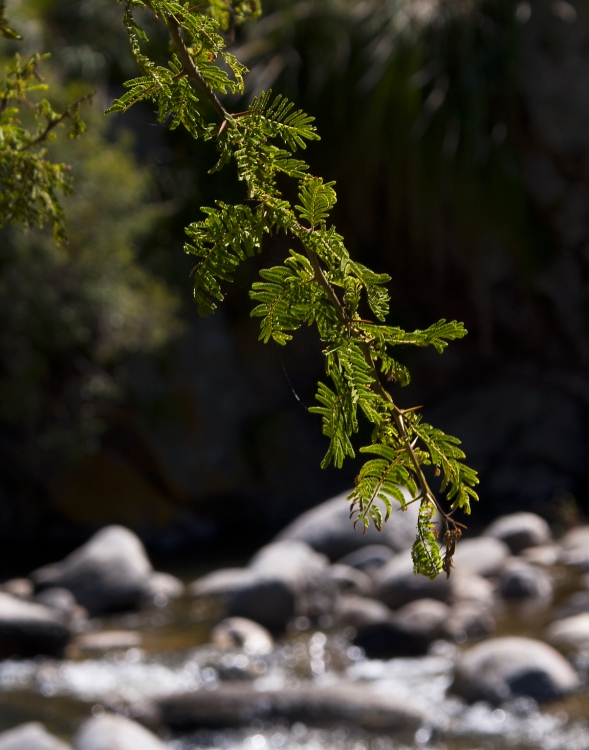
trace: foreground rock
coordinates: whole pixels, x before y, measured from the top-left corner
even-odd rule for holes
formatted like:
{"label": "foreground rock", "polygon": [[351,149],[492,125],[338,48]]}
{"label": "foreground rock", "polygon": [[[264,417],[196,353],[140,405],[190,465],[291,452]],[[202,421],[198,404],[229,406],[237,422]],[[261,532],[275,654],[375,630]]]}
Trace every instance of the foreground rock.
{"label": "foreground rock", "polygon": [[0,593],[0,659],[15,655],[20,656],[31,656],[42,654],[60,656],[69,640],[71,633],[60,614],[42,605],[21,600],[4,593]]}
{"label": "foreground rock", "polygon": [[499,539],[507,544],[513,554],[518,554],[526,548],[549,544],[552,540],[552,534],[550,528],[545,520],[536,514],[527,512],[519,512],[498,517],[486,530],[482,536]]}
{"label": "foreground rock", "polygon": [[570,530],[560,541],[563,551],[561,556],[561,560],[564,564],[574,566],[585,572],[589,571],[589,526],[582,526]]}
{"label": "foreground rock", "polygon": [[[388,546],[395,551],[400,551],[412,546],[415,538],[418,510],[418,506],[415,502],[403,512],[395,512],[401,506],[393,500],[393,512],[389,521],[383,527],[382,532],[378,532],[371,523],[365,535],[362,529],[354,529],[349,516],[349,503],[346,498],[350,492],[346,492],[319,505],[303,514],[289,525],[278,535],[277,539],[299,540],[308,544],[315,550],[328,556],[332,562],[367,545],[380,544]],[[411,499],[407,493],[407,500]]]}
{"label": "foreground rock", "polygon": [[210,635],[210,640],[213,645],[222,650],[242,649],[247,653],[261,655],[270,653],[274,647],[274,642],[269,632],[263,627],[257,623],[247,619],[238,617],[231,617],[223,620],[214,627]]}
{"label": "foreground rock", "polygon": [[91,615],[96,615],[136,608],[151,594],[150,581],[153,571],[142,544],[135,534],[122,526],[109,526],[98,532],[90,540],[59,563],[42,568],[34,572],[31,577],[37,588],[60,587],[70,591],[78,603],[85,607]]}
{"label": "foreground rock", "polygon": [[449,602],[452,592],[452,581],[444,576],[439,576],[433,580],[420,575],[415,575],[413,571],[413,562],[409,550],[395,557],[375,574],[375,597],[392,609],[398,608],[413,601],[426,598]]}
{"label": "foreground rock", "polygon": [[506,562],[500,577],[500,594],[507,599],[531,599],[539,601],[548,602],[553,598],[553,587],[551,579],[545,571],[538,567],[517,558],[512,558]]}
{"label": "foreground rock", "polygon": [[80,729],[74,741],[75,750],[166,750],[166,745],[154,734],[136,722],[118,715],[107,714],[98,718],[93,718],[85,722]]}
{"label": "foreground rock", "polygon": [[251,560],[248,567],[253,578],[233,594],[229,602],[228,611],[229,616],[236,616],[254,620],[273,632],[281,632],[293,617],[302,616],[314,618],[333,611],[337,589],[328,571],[329,565],[326,557],[317,553],[302,541],[285,540],[264,546]]}
{"label": "foreground rock", "polygon": [[441,634],[443,626],[450,614],[450,608],[440,601],[429,599],[422,599],[409,603],[394,613],[389,611],[384,618],[358,626],[353,642],[364,650],[368,658],[388,659],[400,656],[416,656],[425,654],[430,643]]}
{"label": "foreground rock", "polygon": [[118,650],[123,650],[141,647],[142,643],[141,635],[135,631],[100,631],[102,632],[89,633],[78,636],[75,641],[74,645],[81,653],[103,654],[109,651]]}
{"label": "foreground rock", "polygon": [[47,732],[42,724],[35,722],[31,722],[19,726],[13,729],[0,733],[0,750],[72,750],[70,745],[64,742]]}
{"label": "foreground rock", "polygon": [[382,567],[391,560],[395,553],[390,547],[382,544],[369,544],[348,554],[338,561],[340,564],[344,564],[370,574]]}
{"label": "foreground rock", "polygon": [[564,657],[549,645],[533,639],[518,637],[505,637],[490,640],[477,645],[462,654],[456,666],[451,691],[464,698],[467,702],[486,701],[496,704],[522,696],[527,696],[539,701],[549,700],[566,695],[579,687],[579,680],[574,670]]}
{"label": "foreground rock", "polygon": [[546,640],[556,648],[565,653],[568,653],[580,650],[589,646],[589,613],[585,612],[571,617],[556,621],[549,626],[546,631]]}
{"label": "foreground rock", "polygon": [[508,546],[502,540],[491,537],[478,537],[478,538],[462,540],[458,543],[454,557],[454,566],[457,573],[467,573],[474,574],[484,577],[493,577],[499,575],[504,563],[511,554]]}
{"label": "foreground rock", "polygon": [[277,717],[287,721],[299,721],[315,725],[322,725],[342,721],[349,721],[363,728],[400,732],[414,732],[424,720],[422,712],[409,702],[390,695],[374,693],[364,685],[360,691],[354,684],[344,687],[320,687],[310,684],[298,688],[260,692],[253,691],[249,686],[238,684],[226,684],[213,691],[202,690],[167,697],[156,702],[164,723],[174,730],[187,730],[202,727],[221,728],[243,726],[256,719],[267,720]]}

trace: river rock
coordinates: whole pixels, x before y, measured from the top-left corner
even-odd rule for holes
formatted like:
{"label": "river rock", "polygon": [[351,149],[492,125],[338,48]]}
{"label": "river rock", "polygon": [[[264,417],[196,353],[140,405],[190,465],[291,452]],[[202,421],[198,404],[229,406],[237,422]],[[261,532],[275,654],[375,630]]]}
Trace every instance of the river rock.
{"label": "river rock", "polygon": [[451,690],[469,702],[486,701],[496,704],[522,696],[527,696],[539,701],[548,700],[566,695],[579,687],[579,680],[574,670],[564,657],[548,644],[532,639],[520,637],[504,637],[486,641],[471,648],[460,656],[456,666]]}
{"label": "river rock", "polygon": [[154,604],[159,607],[165,607],[169,602],[181,597],[184,593],[185,587],[181,580],[171,574],[160,572],[153,572],[149,579],[144,599],[145,604]]}
{"label": "river rock", "polygon": [[384,566],[395,554],[391,547],[381,544],[369,544],[346,555],[337,562],[357,569],[370,574],[376,570]]}
{"label": "river rock", "polygon": [[[363,528],[354,528],[349,516],[351,506],[347,500],[350,490],[315,507],[301,515],[281,532],[277,538],[281,540],[288,539],[303,541],[317,551],[327,555],[333,562],[365,546],[377,543],[387,545],[396,552],[411,547],[415,539],[418,513],[418,503],[407,506],[407,511],[395,512],[401,506],[393,500],[393,512],[390,519],[379,533],[372,523],[365,533]],[[410,495],[403,490],[407,500],[411,500]]]}
{"label": "river rock", "polygon": [[507,599],[531,599],[549,601],[553,594],[553,586],[550,576],[542,569],[517,558],[512,558],[506,562],[500,577],[499,589],[502,596]]}
{"label": "river rock", "polygon": [[500,573],[504,562],[510,555],[510,548],[502,541],[493,537],[480,537],[458,541],[454,558],[454,567],[457,573],[467,572],[485,577],[494,577]]}
{"label": "river rock", "polygon": [[566,565],[574,566],[585,572],[589,572],[589,526],[580,526],[569,531],[560,541],[561,546],[563,550],[560,561]]}
{"label": "river rock", "polygon": [[352,596],[342,596],[337,601],[335,614],[337,622],[342,625],[350,626],[356,629],[375,623],[389,621],[392,614],[391,610],[383,603],[374,599],[364,597]]}
{"label": "river rock", "polygon": [[99,654],[114,650],[123,650],[141,647],[142,643],[141,635],[136,631],[104,631],[84,634],[77,637],[74,644],[81,652],[85,652]]}
{"label": "river rock", "polygon": [[447,601],[451,599],[452,587],[451,580],[443,576],[439,576],[433,580],[421,575],[415,575],[413,571],[413,563],[409,549],[395,557],[375,574],[375,597],[392,609],[398,608],[413,601],[426,598]]}
{"label": "river rock", "polygon": [[251,560],[248,567],[252,578],[230,596],[227,615],[247,618],[259,623],[274,633],[284,630],[289,620],[296,616],[316,617],[333,612],[337,590],[328,572],[328,561],[326,557],[317,553],[303,542],[287,539],[264,546]]}
{"label": "river rock", "polygon": [[557,610],[554,614],[554,619],[562,619],[574,616],[582,613],[589,612],[589,591],[585,590],[583,590],[572,593]]}
{"label": "river rock", "polygon": [[467,572],[452,571],[450,579],[452,592],[451,598],[454,603],[468,602],[477,604],[486,607],[491,607],[495,602],[496,598],[495,591],[495,587],[491,581],[478,575]]}
{"label": "river rock", "polygon": [[223,620],[214,627],[210,636],[211,643],[222,650],[243,649],[246,653],[254,655],[261,655],[270,653],[274,647],[274,642],[270,633],[258,623],[241,617],[230,617]]}
{"label": "river rock", "polygon": [[517,554],[526,548],[548,544],[552,541],[552,534],[549,526],[545,520],[536,514],[528,512],[518,512],[499,517],[484,531],[483,536],[499,539],[507,544],[513,554]]}
{"label": "river rock", "polygon": [[0,584],[0,592],[6,593],[17,598],[23,599],[27,599],[31,598],[34,592],[34,588],[32,582],[26,578],[16,578],[3,582],[5,583]]}
{"label": "river rock", "polygon": [[476,640],[490,635],[495,631],[496,625],[495,619],[487,607],[475,601],[463,601],[452,606],[449,614],[440,629],[440,635],[457,643],[462,643],[472,640]]}
{"label": "river rock", "polygon": [[78,604],[72,593],[66,589],[57,587],[52,587],[42,591],[34,597],[34,601],[45,606],[59,614],[73,627],[79,626],[88,618],[88,613],[86,609]]}
{"label": "river rock", "polygon": [[142,544],[135,534],[122,526],[108,526],[97,533],[85,544],[65,558],[62,562],[39,569],[31,576],[37,588],[62,587],[72,592],[78,603],[85,607],[92,616],[137,608],[149,593],[149,582],[153,571]]}
{"label": "river rock", "polygon": [[0,593],[0,658],[5,658],[13,655],[24,656],[33,656],[37,654],[61,655],[70,637],[70,629],[64,622],[62,616],[54,611],[42,605],[21,600],[4,593]]}
{"label": "river rock", "polygon": [[562,554],[561,546],[554,544],[525,548],[520,554],[522,558],[531,564],[543,567],[552,567],[558,563]]}
{"label": "river rock", "polygon": [[246,568],[227,568],[214,571],[199,578],[188,586],[188,594],[195,597],[210,597],[223,600],[229,600],[237,591],[253,582],[255,578],[254,574]]}
{"label": "river rock", "polygon": [[37,722],[30,722],[19,726],[13,729],[0,733],[0,750],[72,750],[70,745],[62,741],[53,735],[47,732],[43,725]]}
{"label": "river rock", "polygon": [[364,650],[368,658],[386,659],[401,656],[415,656],[425,654],[430,643],[439,636],[443,625],[450,613],[449,607],[440,601],[429,599],[422,599],[410,603],[393,613],[387,613],[387,617],[357,627],[354,643]]}
{"label": "river rock", "polygon": [[414,732],[424,720],[424,714],[410,702],[389,694],[374,693],[366,685],[360,690],[354,685],[344,686],[320,687],[311,683],[295,688],[279,690],[255,691],[247,684],[227,683],[213,691],[201,690],[188,693],[171,695],[156,702],[164,723],[172,729],[184,731],[201,727],[223,728],[247,725],[256,719],[269,720],[276,718],[290,722],[300,721],[313,725],[322,725],[346,721],[367,729],[394,732]]}
{"label": "river rock", "polygon": [[585,612],[580,614],[553,622],[546,630],[546,640],[554,647],[565,653],[581,650],[589,645],[589,613]]}
{"label": "river rock", "polygon": [[343,595],[353,595],[366,597],[370,596],[373,586],[371,578],[365,572],[347,565],[339,564],[333,564],[328,569],[328,574],[334,583],[338,592]]}
{"label": "river rock", "polygon": [[100,717],[91,718],[82,725],[75,738],[74,743],[75,750],[166,750],[166,745],[154,734],[136,722],[119,715],[106,714]]}

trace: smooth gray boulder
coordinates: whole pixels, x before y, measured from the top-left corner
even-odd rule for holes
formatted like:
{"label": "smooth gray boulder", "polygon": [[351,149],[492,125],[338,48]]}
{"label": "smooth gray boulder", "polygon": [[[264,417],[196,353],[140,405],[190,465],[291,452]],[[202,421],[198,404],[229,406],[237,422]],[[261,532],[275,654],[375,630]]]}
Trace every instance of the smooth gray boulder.
{"label": "smooth gray boulder", "polygon": [[488,607],[474,601],[463,601],[452,606],[448,616],[440,628],[440,636],[458,643],[464,643],[471,640],[477,640],[490,635],[495,631],[496,622]]}
{"label": "smooth gray boulder", "polygon": [[166,750],[167,746],[154,734],[136,722],[119,715],[111,714],[106,714],[100,717],[91,718],[82,725],[74,740],[74,750]]}
{"label": "smooth gray boulder", "polygon": [[553,646],[564,653],[568,653],[580,650],[589,646],[589,612],[584,612],[573,616],[558,620],[549,625],[545,633],[546,640]]}
{"label": "smooth gray boulder", "polygon": [[0,733],[0,750],[72,750],[71,746],[48,732],[40,722],[30,722],[4,732]]}
{"label": "smooth gray boulder", "polygon": [[356,596],[342,596],[337,601],[335,613],[336,621],[341,625],[351,626],[357,629],[375,623],[389,621],[392,615],[392,611],[383,603],[374,599]]}
{"label": "smooth gray boulder", "polygon": [[33,656],[39,654],[44,654],[57,656],[61,655],[70,638],[71,632],[62,615],[42,605],[21,600],[4,593],[0,593],[0,659],[15,655],[22,656]]}
{"label": "smooth gray boulder", "polygon": [[358,626],[353,642],[364,650],[368,658],[387,659],[400,656],[418,656],[426,653],[430,643],[440,636],[442,626],[450,614],[450,608],[440,601],[429,599],[422,599],[409,603],[394,613],[389,612],[386,617]]}
{"label": "smooth gray boulder", "polygon": [[304,542],[293,540],[284,540],[266,545],[253,557],[248,566],[251,577],[229,598],[227,614],[232,617],[243,617],[259,623],[272,632],[281,632],[293,617],[302,616],[313,618],[333,612],[337,589],[328,572],[329,563],[325,556],[317,553]]}
{"label": "smooth gray boulder", "polygon": [[246,653],[254,655],[261,655],[270,653],[274,647],[274,641],[270,633],[258,623],[241,617],[230,617],[223,620],[212,629],[210,636],[211,643],[222,650],[243,649]]}
{"label": "smooth gray boulder", "polygon": [[548,523],[542,518],[536,514],[528,512],[518,512],[499,517],[483,532],[483,536],[499,539],[507,544],[513,554],[517,554],[526,548],[549,544],[552,540],[552,534]]}
{"label": "smooth gray boulder", "polygon": [[547,602],[551,600],[553,595],[553,585],[550,576],[542,569],[517,558],[512,558],[506,562],[500,577],[499,590],[504,599],[528,599],[541,600]]}
{"label": "smooth gray boulder", "polygon": [[483,606],[490,607],[495,603],[496,597],[494,584],[488,579],[476,574],[470,573],[467,571],[459,571],[453,570],[451,574],[452,601],[455,603],[466,602],[476,603]]}
{"label": "smooth gray boulder", "polygon": [[452,580],[440,575],[433,580],[421,575],[415,575],[413,571],[413,563],[410,551],[406,551],[396,556],[388,563],[376,572],[374,577],[375,587],[374,596],[392,609],[396,609],[415,600],[427,598],[443,601],[449,601],[452,593]]}
{"label": "smooth gray boulder", "polygon": [[109,651],[118,650],[126,650],[132,648],[138,648],[142,646],[142,636],[136,631],[113,631],[115,630],[86,633],[77,637],[74,644],[77,649],[84,653],[103,654]]}
{"label": "smooth gray boulder", "polygon": [[153,571],[141,541],[133,532],[121,526],[108,526],[99,531],[85,544],[66,557],[62,562],[39,569],[30,576],[38,589],[57,587],[68,589],[75,597],[78,603],[85,607],[92,616],[138,608],[149,594],[151,578]]}
{"label": "smooth gray boulder", "polygon": [[88,616],[87,610],[76,602],[75,598],[71,592],[63,588],[51,587],[43,590],[34,597],[34,601],[45,606],[59,614],[74,628],[80,625],[86,621]]}
{"label": "smooth gray boulder", "polygon": [[575,567],[585,572],[589,572],[589,526],[581,526],[572,529],[559,541],[563,549],[560,560],[563,564]]}
{"label": "smooth gray boulder", "polygon": [[367,729],[397,732],[414,732],[425,719],[424,713],[408,700],[404,700],[392,695],[373,692],[365,685],[360,691],[356,685],[323,687],[310,683],[294,688],[280,690],[256,691],[246,684],[240,683],[221,684],[215,691],[200,690],[188,693],[171,695],[156,701],[163,722],[173,730],[184,731],[201,727],[222,728],[244,726],[256,719],[267,720],[277,718],[291,722],[299,721],[314,725],[323,725],[346,721]]}
{"label": "smooth gray boulder", "polygon": [[182,581],[176,577],[170,574],[161,572],[153,572],[149,578],[143,604],[147,605],[154,604],[159,607],[165,607],[169,602],[181,597],[184,593],[185,587]]}
{"label": "smooth gray boulder", "polygon": [[392,548],[383,544],[369,544],[346,555],[337,562],[349,566],[370,574],[382,567],[393,557],[395,553]]}
{"label": "smooth gray boulder", "polygon": [[454,557],[454,568],[457,573],[466,572],[484,577],[493,577],[499,575],[504,563],[511,553],[506,543],[493,537],[480,537],[476,538],[459,540]]}
{"label": "smooth gray boulder", "polygon": [[[361,528],[354,529],[349,516],[351,504],[346,500],[351,490],[327,501],[302,514],[277,536],[278,540],[291,539],[306,542],[315,550],[328,556],[331,561],[336,561],[348,554],[368,545],[383,544],[398,552],[412,546],[416,533],[418,510],[418,504],[414,503],[408,506],[406,511],[397,511],[401,506],[393,500],[393,511],[389,520],[379,533],[372,523],[365,534]],[[408,501],[412,499],[405,493]]]}
{"label": "smooth gray boulder", "polygon": [[474,646],[460,656],[456,665],[451,691],[469,702],[486,701],[496,704],[522,696],[530,697],[538,701],[548,700],[567,695],[579,686],[579,678],[567,660],[550,645],[533,639],[520,637],[504,637],[489,640]]}
{"label": "smooth gray boulder", "polygon": [[27,578],[16,578],[14,579],[10,579],[1,584],[0,585],[0,592],[9,594],[17,598],[26,599],[31,598],[34,592],[34,588],[32,582]]}
{"label": "smooth gray boulder", "polygon": [[199,597],[211,597],[216,599],[227,600],[243,587],[252,583],[256,577],[248,568],[226,568],[210,572],[202,576],[189,585],[188,592],[190,596]]}
{"label": "smooth gray boulder", "polygon": [[372,581],[369,575],[362,571],[347,565],[339,564],[333,564],[328,569],[328,574],[335,585],[338,592],[343,595],[351,595],[367,597],[371,595],[373,587]]}

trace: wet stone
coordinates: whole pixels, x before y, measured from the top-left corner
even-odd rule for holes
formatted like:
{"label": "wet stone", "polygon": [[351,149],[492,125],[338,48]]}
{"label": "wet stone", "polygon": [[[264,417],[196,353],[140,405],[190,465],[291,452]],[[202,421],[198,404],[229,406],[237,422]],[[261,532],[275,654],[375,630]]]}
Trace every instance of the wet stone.
{"label": "wet stone", "polygon": [[101,631],[103,632],[89,633],[78,636],[73,645],[82,652],[87,653],[93,652],[98,654],[107,652],[113,650],[120,650],[141,647],[142,643],[141,635],[135,631]]}
{"label": "wet stone", "polygon": [[536,514],[527,512],[519,512],[498,517],[486,530],[483,535],[501,540],[507,544],[513,554],[518,554],[526,548],[549,544],[552,540],[552,534],[548,523],[542,518]]}
{"label": "wet stone", "polygon": [[388,622],[392,615],[391,610],[383,603],[374,599],[364,597],[350,596],[343,596],[338,599],[336,607],[336,619],[338,624],[351,626],[357,629],[364,626],[380,622]]}
{"label": "wet stone", "polygon": [[[302,541],[308,544],[315,550],[328,556],[331,561],[335,561],[368,545],[383,544],[398,552],[411,547],[414,541],[417,522],[418,508],[417,504],[409,505],[406,512],[395,514],[394,523],[384,525],[381,533],[371,524],[365,533],[360,529],[354,529],[349,517],[349,504],[346,499],[350,492],[346,492],[323,503],[301,515],[281,532],[277,538],[281,540],[290,539]],[[400,507],[396,500],[392,500],[393,509]],[[407,492],[407,500],[411,499]]]}
{"label": "wet stone", "polygon": [[507,561],[501,574],[499,587],[501,595],[507,599],[532,599],[548,601],[553,597],[553,586],[550,576],[542,569],[515,558]]}
{"label": "wet stone", "polygon": [[339,564],[333,564],[328,568],[328,573],[335,585],[338,592],[343,595],[370,596],[373,586],[371,578],[365,572],[347,565]]}
{"label": "wet stone", "polygon": [[166,750],[166,745],[153,733],[136,722],[119,715],[106,714],[100,717],[91,718],[82,725],[75,738],[74,743],[75,750]]}
{"label": "wet stone", "polygon": [[495,704],[525,696],[541,701],[549,700],[569,694],[579,686],[579,678],[564,657],[548,644],[533,639],[520,637],[504,637],[486,641],[471,648],[460,656],[456,666],[451,691],[462,697],[468,702],[487,701]]}
{"label": "wet stone", "polygon": [[247,654],[264,655],[270,653],[274,647],[273,638],[267,630],[259,624],[245,618],[231,617],[223,620],[215,626],[211,632],[210,640],[213,645],[222,650],[243,649]]}
{"label": "wet stone", "polygon": [[254,720],[278,718],[291,722],[303,722],[315,726],[328,725],[336,722],[349,721],[363,728],[385,730],[393,732],[415,732],[425,718],[422,712],[410,703],[394,696],[375,693],[368,688],[359,691],[355,686],[335,687],[320,687],[311,683],[292,689],[260,691],[252,690],[250,686],[242,683],[221,684],[215,691],[200,690],[189,693],[171,695],[156,702],[165,725],[176,730],[186,730],[204,727],[220,728],[246,726]]}
{"label": "wet stone", "polygon": [[370,544],[348,554],[338,561],[341,564],[349,566],[370,574],[374,573],[374,571],[382,567],[391,560],[395,553],[390,547],[380,544]]}
{"label": "wet stone", "polygon": [[553,622],[546,630],[545,636],[547,641],[553,646],[564,653],[569,653],[583,649],[589,646],[589,612],[586,612]]}
{"label": "wet stone", "polygon": [[0,750],[72,750],[71,746],[48,732],[42,724],[37,722],[30,722],[4,732],[0,733]]}
{"label": "wet stone", "polygon": [[126,528],[119,526],[107,526],[97,533],[85,544],[66,557],[63,561],[37,570],[30,575],[38,590],[59,586],[72,592],[78,603],[85,607],[92,616],[131,609],[139,607],[149,591],[149,581],[153,572],[143,546],[138,537]]}
{"label": "wet stone", "polygon": [[457,573],[466,573],[474,574],[484,577],[493,577],[499,575],[505,562],[511,553],[509,548],[502,540],[491,537],[477,537],[479,538],[461,540],[457,545],[454,557],[454,568]]}
{"label": "wet stone", "polygon": [[420,575],[415,575],[413,569],[413,563],[409,550],[398,555],[377,572],[375,576],[375,597],[392,609],[396,609],[415,600],[427,598],[443,601],[450,601],[452,590],[451,581],[444,576],[439,576],[433,580]]}
{"label": "wet stone", "polygon": [[42,605],[21,600],[4,593],[0,593],[0,658],[16,655],[21,656],[33,656],[39,654],[45,654],[57,656],[61,655],[70,637],[70,629],[63,621],[63,617],[58,613]]}

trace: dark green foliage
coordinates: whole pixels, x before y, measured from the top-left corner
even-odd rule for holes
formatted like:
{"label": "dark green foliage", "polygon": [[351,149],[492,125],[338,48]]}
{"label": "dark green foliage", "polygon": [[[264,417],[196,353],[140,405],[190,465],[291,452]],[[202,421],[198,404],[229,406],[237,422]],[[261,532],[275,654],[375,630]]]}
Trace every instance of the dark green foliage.
{"label": "dark green foliage", "polygon": [[[250,296],[257,304],[251,314],[261,318],[261,339],[284,345],[301,325],[315,325],[324,349],[326,370],[332,386],[320,382],[317,398],[320,405],[310,410],[323,416],[323,433],[330,439],[323,465],[341,466],[347,456],[354,456],[353,435],[358,431],[360,414],[373,426],[372,443],[360,451],[378,455],[363,466],[350,500],[355,523],[366,529],[371,520],[380,528],[396,503],[403,510],[408,502],[402,488],[420,505],[417,538],[413,552],[415,570],[431,577],[451,568],[451,557],[461,526],[451,517],[456,507],[469,512],[477,475],[462,463],[458,441],[423,423],[415,410],[401,410],[381,382],[379,371],[402,385],[409,381],[409,374],[394,356],[395,346],[432,346],[441,353],[449,342],[465,335],[463,324],[442,320],[427,329],[410,332],[385,324],[389,313],[388,275],[378,274],[351,259],[342,238],[328,222],[336,197],[333,184],[308,174],[308,165],[293,154],[317,137],[312,119],[283,97],[265,92],[254,98],[246,112],[230,114],[217,97],[229,91],[241,91],[243,71],[225,53],[221,32],[228,24],[214,3],[208,10],[168,0],[132,0],[126,3],[125,21],[134,56],[144,76],[129,82],[130,91],[108,111],[123,111],[137,101],[148,100],[157,103],[159,120],[184,125],[194,138],[215,139],[221,157],[214,171],[233,161],[239,179],[246,184],[247,204],[204,209],[208,218],[189,227],[187,251],[199,259],[194,271],[196,300],[202,313],[210,313],[223,297],[223,283],[230,281],[237,264],[263,249],[264,238],[284,234],[293,246],[284,264],[261,271],[262,281],[254,283]],[[148,8],[168,28],[174,51],[164,66],[142,53],[145,37],[130,13],[134,7]],[[446,512],[429,485],[422,468],[431,464],[442,477],[442,492],[447,491],[452,507]],[[294,206],[283,191],[284,175],[297,182],[298,200]],[[439,550],[437,525],[444,527],[445,559]],[[370,310],[376,321],[366,319],[364,310]],[[225,65],[233,72],[234,80],[227,78]]]}

